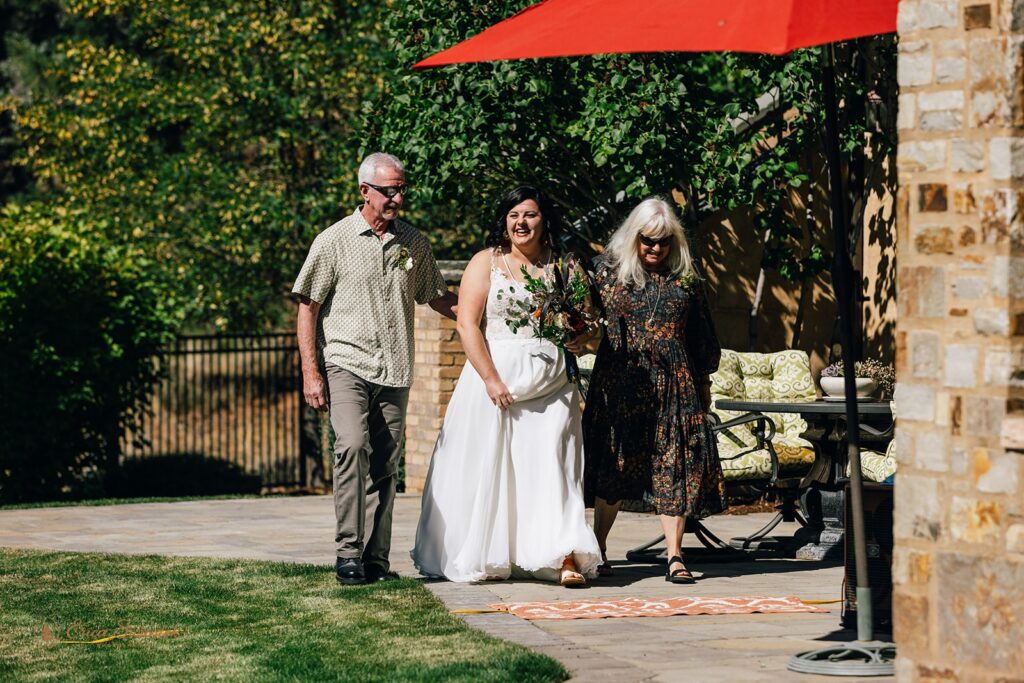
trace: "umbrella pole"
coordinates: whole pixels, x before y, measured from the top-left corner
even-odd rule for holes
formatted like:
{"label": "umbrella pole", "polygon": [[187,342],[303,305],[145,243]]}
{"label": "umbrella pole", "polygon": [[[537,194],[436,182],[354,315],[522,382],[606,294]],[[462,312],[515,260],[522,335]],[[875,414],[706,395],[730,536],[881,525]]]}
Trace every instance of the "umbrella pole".
{"label": "umbrella pole", "polygon": [[849,226],[847,220],[840,162],[833,45],[823,46],[823,89],[825,113],[824,146],[828,165],[831,209],[830,214],[835,253],[832,269],[833,286],[836,296],[844,375],[847,432],[846,436],[850,477],[850,522],[852,526],[856,569],[857,641],[799,654],[790,659],[788,668],[797,672],[842,676],[889,675],[894,673],[895,646],[890,643],[873,643],[873,615],[872,592],[869,582],[863,511],[861,462],[859,444],[859,419],[855,387],[852,315],[854,311],[853,282],[854,274],[848,247]]}
{"label": "umbrella pole", "polygon": [[858,640],[869,641],[873,639],[873,615],[864,529],[859,439],[859,421],[855,385],[855,361],[853,343],[853,282],[854,274],[848,246],[849,227],[847,219],[839,150],[839,141],[833,45],[824,46],[823,90],[825,113],[825,148],[829,172],[831,219],[834,248],[832,276],[837,302],[845,386],[847,429],[846,437],[850,472],[850,506],[855,555]]}

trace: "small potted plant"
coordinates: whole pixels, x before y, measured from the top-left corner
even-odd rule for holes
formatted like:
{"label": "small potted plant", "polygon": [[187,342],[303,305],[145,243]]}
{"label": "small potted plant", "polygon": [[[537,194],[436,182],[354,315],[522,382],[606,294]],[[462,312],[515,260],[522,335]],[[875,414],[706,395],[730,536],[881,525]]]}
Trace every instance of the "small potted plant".
{"label": "small potted plant", "polygon": [[[877,391],[878,399],[886,399],[892,396],[895,383],[895,372],[893,366],[873,359],[855,362],[855,382],[856,395],[858,399],[865,399],[874,396]],[[842,361],[838,361],[824,368],[821,374],[820,385],[827,399],[839,400],[845,397],[844,365]]]}

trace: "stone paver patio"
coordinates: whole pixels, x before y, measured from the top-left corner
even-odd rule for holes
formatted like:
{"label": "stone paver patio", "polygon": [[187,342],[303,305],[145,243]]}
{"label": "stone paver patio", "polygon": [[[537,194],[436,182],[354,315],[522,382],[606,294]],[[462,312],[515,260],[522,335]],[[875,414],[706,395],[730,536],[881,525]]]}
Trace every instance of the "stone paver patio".
{"label": "stone paver patio", "polygon": [[[507,614],[471,614],[464,617],[475,627],[560,659],[579,681],[824,681],[837,679],[786,672],[785,664],[793,654],[855,637],[851,631],[840,631],[838,603],[826,614],[766,614],[528,622]],[[97,507],[44,508],[0,511],[0,546],[73,551],[225,557],[332,564],[333,510],[329,496],[156,503]],[[616,576],[596,580],[589,588],[571,591],[552,584],[510,581],[471,586],[429,581],[426,585],[452,609],[486,609],[489,603],[508,601],[544,601],[627,597],[720,596],[796,596],[814,601],[840,598],[843,569],[835,564],[789,560],[691,565],[700,581],[689,587],[665,583],[662,568],[625,563],[625,551],[659,534],[656,518],[622,512],[609,541],[609,555],[616,567]],[[404,575],[415,575],[407,551],[411,547],[419,508],[417,495],[400,495],[396,506],[393,551],[394,568]],[[707,521],[708,528],[725,538],[755,531],[770,515],[757,514],[744,516],[720,516]],[[791,532],[796,525],[781,525],[780,532]]]}

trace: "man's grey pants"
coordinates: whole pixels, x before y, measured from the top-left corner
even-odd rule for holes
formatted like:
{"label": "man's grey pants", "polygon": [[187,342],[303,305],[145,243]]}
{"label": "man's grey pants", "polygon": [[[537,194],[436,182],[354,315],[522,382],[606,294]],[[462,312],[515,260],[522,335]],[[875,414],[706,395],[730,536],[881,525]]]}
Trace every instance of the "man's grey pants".
{"label": "man's grey pants", "polygon": [[409,389],[382,386],[369,382],[342,368],[328,363],[326,370],[329,395],[330,418],[335,435],[333,475],[337,554],[339,558],[362,558],[365,565],[374,565],[383,571],[389,570],[393,504],[395,499],[399,461]]}

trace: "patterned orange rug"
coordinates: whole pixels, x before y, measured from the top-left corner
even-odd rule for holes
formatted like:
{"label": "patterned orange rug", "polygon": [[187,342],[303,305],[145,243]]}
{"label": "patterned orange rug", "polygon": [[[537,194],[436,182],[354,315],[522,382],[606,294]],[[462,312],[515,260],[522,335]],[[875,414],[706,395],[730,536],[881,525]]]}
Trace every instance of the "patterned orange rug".
{"label": "patterned orange rug", "polygon": [[781,597],[684,597],[664,599],[630,598],[614,600],[603,600],[509,603],[501,603],[490,605],[492,609],[509,612],[514,615],[527,620],[559,620],[631,617],[663,617],[677,615],[701,615],[810,612],[828,612],[828,609],[804,603],[795,596]]}

